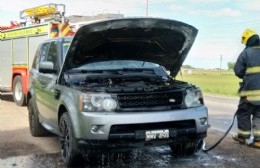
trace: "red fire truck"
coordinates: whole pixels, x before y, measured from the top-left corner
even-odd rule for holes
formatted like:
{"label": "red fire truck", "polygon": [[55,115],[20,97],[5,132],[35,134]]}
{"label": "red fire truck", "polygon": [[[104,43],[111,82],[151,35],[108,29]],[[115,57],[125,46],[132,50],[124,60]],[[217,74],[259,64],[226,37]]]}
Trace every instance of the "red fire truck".
{"label": "red fire truck", "polygon": [[14,100],[17,105],[21,106],[26,104],[26,97],[28,90],[28,73],[30,68],[36,51],[39,43],[49,38],[64,36],[71,36],[75,34],[72,32],[68,23],[65,18],[65,4],[52,4],[43,5],[36,7],[26,9],[20,12],[20,18],[27,20],[22,24],[13,23],[9,26],[0,26],[1,29],[0,34],[0,91],[12,91]]}

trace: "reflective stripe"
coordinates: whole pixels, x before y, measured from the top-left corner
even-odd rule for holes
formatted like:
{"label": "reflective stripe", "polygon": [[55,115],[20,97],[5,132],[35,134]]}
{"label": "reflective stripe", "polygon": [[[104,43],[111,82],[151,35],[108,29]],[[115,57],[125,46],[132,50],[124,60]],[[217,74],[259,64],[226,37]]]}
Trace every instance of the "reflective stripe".
{"label": "reflective stripe", "polygon": [[59,37],[59,33],[57,32],[51,32],[50,36],[51,38],[58,37]]}
{"label": "reflective stripe", "polygon": [[239,96],[243,97],[248,96],[260,96],[260,90],[252,90],[246,91],[248,90],[244,90],[240,92],[239,95]]}
{"label": "reflective stripe", "polygon": [[252,90],[248,91],[244,90],[245,91],[241,91],[239,94],[240,97],[246,97],[249,102],[256,101],[260,101],[260,90]]}
{"label": "reflective stripe", "polygon": [[247,137],[251,135],[251,131],[244,131],[240,129],[238,129],[238,133],[239,135]]}
{"label": "reflective stripe", "polygon": [[260,137],[260,130],[254,129],[253,128],[253,133],[254,137]]}
{"label": "reflective stripe", "polygon": [[51,38],[58,37],[59,37],[59,24],[53,23],[50,28],[50,36]]}
{"label": "reflective stripe", "polygon": [[74,34],[74,33],[71,29],[69,24],[67,23],[65,23],[61,25],[61,29],[60,27],[62,37],[69,36],[73,36]]}
{"label": "reflective stripe", "polygon": [[45,25],[37,25],[29,27],[21,27],[14,29],[6,30],[1,32],[0,35],[0,39],[4,38],[5,39],[15,38],[22,37],[32,36],[42,34],[47,34],[48,32],[48,28],[49,28],[48,24],[43,24]]}
{"label": "reflective stripe", "polygon": [[255,66],[253,67],[248,67],[246,70],[246,74],[249,74],[260,73],[260,66]]}
{"label": "reflective stripe", "polygon": [[260,96],[247,96],[247,100],[250,102],[256,101],[260,101]]}
{"label": "reflective stripe", "polygon": [[64,26],[62,29],[62,34],[63,38],[65,35],[66,37],[69,32],[70,32],[70,28],[67,24],[67,26]]}

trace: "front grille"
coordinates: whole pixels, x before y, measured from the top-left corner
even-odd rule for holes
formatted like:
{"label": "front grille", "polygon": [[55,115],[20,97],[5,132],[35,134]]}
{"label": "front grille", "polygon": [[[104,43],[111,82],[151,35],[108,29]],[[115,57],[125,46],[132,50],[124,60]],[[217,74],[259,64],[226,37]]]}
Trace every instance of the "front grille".
{"label": "front grille", "polygon": [[165,122],[153,123],[135,124],[126,124],[116,125],[112,125],[110,130],[110,134],[118,134],[131,133],[135,133],[135,131],[146,130],[151,130],[170,129],[186,129],[195,128],[195,121],[193,120],[184,120],[182,121],[177,121]]}
{"label": "front grille", "polygon": [[180,91],[176,92],[165,92],[157,93],[131,94],[118,95],[117,97],[120,109],[121,108],[134,108],[147,107],[166,106],[177,106],[182,104],[183,95],[184,94]]}

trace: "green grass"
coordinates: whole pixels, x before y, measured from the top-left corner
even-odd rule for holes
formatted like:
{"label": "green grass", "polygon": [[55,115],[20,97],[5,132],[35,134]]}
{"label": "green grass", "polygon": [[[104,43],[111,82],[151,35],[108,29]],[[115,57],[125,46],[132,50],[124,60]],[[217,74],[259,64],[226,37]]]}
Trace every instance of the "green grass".
{"label": "green grass", "polygon": [[236,97],[239,86],[239,84],[238,84],[240,80],[236,77],[232,71],[224,71],[222,70],[221,72],[216,70],[192,70],[192,74],[182,74],[181,76],[180,72],[175,79],[186,81],[190,83],[194,84],[199,87],[200,87],[204,94],[205,93],[215,95],[220,95],[232,97]]}

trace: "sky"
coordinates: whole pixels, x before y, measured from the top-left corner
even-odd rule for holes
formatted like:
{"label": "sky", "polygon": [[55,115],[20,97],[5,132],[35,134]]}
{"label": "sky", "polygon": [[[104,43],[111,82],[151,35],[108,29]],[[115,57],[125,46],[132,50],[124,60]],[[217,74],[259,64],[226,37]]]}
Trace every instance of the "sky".
{"label": "sky", "polygon": [[260,33],[260,0],[194,0],[50,0],[37,1],[33,0],[9,0],[4,3],[0,3],[0,25],[9,25],[11,21],[20,21],[19,16],[19,11],[32,7],[50,3],[65,4],[66,6],[66,16],[73,15],[94,15],[102,13],[117,13],[124,14],[125,17],[145,17],[148,10],[148,17],[155,17],[166,18],[181,21],[196,27],[199,31],[195,41],[183,65],[190,65],[196,68],[211,69],[218,68],[227,69],[227,62],[235,62],[239,54],[244,49],[244,45],[241,42],[241,36],[245,28],[250,28]]}

